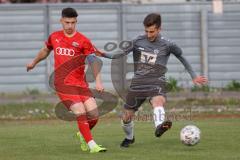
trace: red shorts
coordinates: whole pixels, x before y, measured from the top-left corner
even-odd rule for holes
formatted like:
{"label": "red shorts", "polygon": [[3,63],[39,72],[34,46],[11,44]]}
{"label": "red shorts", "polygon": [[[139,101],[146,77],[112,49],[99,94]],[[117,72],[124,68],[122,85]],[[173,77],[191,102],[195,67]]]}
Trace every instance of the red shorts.
{"label": "red shorts", "polygon": [[71,105],[75,104],[76,103],[82,102],[83,103],[90,98],[93,97],[91,92],[89,88],[88,87],[87,83],[80,85],[83,87],[82,89],[77,87],[78,86],[74,86],[70,88],[67,85],[63,88],[65,88],[65,90],[61,90],[63,89],[59,90],[64,92],[57,92],[57,94],[59,98],[65,106],[69,109],[70,109]]}
{"label": "red shorts", "polygon": [[70,108],[73,104],[81,102],[83,103],[87,100],[93,96],[76,95],[71,95],[67,94],[57,93],[57,94],[59,98],[65,106],[65,108],[66,106],[69,110]]}

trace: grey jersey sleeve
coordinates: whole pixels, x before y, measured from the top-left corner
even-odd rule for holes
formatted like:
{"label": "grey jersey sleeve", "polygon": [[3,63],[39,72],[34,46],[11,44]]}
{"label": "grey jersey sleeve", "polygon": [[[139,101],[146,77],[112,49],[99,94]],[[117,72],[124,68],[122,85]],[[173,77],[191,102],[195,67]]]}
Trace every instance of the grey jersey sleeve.
{"label": "grey jersey sleeve", "polygon": [[197,76],[193,69],[186,59],[183,57],[181,48],[174,43],[171,42],[170,45],[170,53],[174,54],[184,66],[186,70],[187,70],[193,80],[196,76]]}

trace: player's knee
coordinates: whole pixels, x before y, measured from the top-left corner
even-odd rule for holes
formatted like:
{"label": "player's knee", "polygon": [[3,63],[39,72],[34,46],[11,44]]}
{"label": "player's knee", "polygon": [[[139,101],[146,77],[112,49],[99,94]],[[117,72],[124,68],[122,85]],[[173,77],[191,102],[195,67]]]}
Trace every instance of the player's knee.
{"label": "player's knee", "polygon": [[124,124],[129,123],[132,121],[134,114],[134,112],[129,112],[125,111],[124,113],[123,111],[122,118],[123,123],[126,123]]}
{"label": "player's knee", "polygon": [[122,119],[122,123],[124,124],[128,124],[132,122],[132,119],[130,118],[128,119]]}
{"label": "player's knee", "polygon": [[78,117],[82,115],[86,115],[86,113],[85,112],[77,111],[79,110],[75,110],[71,112],[76,116],[77,117]]}
{"label": "player's knee", "polygon": [[88,112],[87,115],[88,119],[98,119],[99,115],[98,111],[90,111],[92,112]]}
{"label": "player's knee", "polygon": [[70,109],[75,116],[77,116],[77,117],[85,114],[86,116],[86,112],[84,108],[82,103],[76,103],[72,105],[71,105]]}
{"label": "player's knee", "polygon": [[152,106],[154,107],[159,106],[163,106],[165,102],[165,98],[162,96],[156,96],[158,97],[153,97],[150,102],[151,102]]}

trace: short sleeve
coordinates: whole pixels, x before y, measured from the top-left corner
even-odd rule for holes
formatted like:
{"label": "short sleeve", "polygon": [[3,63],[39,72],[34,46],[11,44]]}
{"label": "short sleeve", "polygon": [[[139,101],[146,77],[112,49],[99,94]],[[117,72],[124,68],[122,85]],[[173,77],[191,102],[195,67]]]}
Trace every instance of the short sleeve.
{"label": "short sleeve", "polygon": [[52,39],[51,36],[51,34],[48,38],[47,42],[46,40],[45,43],[46,47],[50,50],[54,49],[53,48],[52,40],[50,39]]}
{"label": "short sleeve", "polygon": [[83,44],[83,53],[84,55],[88,55],[94,53],[95,51],[95,50],[91,42],[89,41],[91,40],[86,39],[84,43]]}

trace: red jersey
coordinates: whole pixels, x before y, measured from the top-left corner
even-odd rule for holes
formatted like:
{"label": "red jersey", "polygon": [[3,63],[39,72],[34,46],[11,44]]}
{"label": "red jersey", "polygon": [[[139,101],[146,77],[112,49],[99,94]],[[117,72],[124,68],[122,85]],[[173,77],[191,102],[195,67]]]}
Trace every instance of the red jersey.
{"label": "red jersey", "polygon": [[86,85],[85,80],[85,76],[84,69],[85,69],[84,65],[80,65],[81,64],[85,62],[85,59],[87,55],[94,53],[94,48],[89,39],[87,38],[82,34],[78,32],[76,32],[74,36],[70,37],[65,36],[65,35],[62,29],[61,31],[59,31],[53,32],[45,43],[48,49],[53,50],[54,50],[54,65],[55,71],[62,65],[66,62],[78,56],[84,56],[84,58],[79,61],[79,65],[80,66],[75,69],[69,73],[67,77],[64,77],[64,80],[65,84],[72,84],[79,85],[83,84],[83,86]]}

